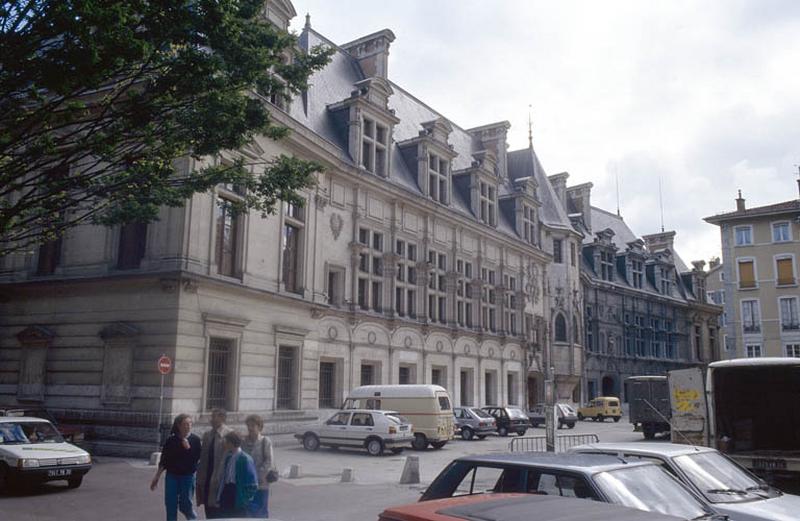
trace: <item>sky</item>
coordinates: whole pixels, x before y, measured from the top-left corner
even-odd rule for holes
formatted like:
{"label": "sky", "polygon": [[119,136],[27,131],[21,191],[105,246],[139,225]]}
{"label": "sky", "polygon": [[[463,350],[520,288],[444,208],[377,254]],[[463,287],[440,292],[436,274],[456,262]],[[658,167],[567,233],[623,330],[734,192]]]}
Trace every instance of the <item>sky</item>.
{"label": "sky", "polygon": [[339,45],[387,27],[397,36],[390,49],[389,78],[464,129],[504,120],[510,121],[509,142],[511,151],[528,146],[528,113],[532,114],[534,147],[548,175],[568,171],[570,185],[591,181],[593,206],[616,212],[618,180],[620,214],[637,236],[661,231],[659,189],[661,185],[665,229],[677,231],[676,250],[686,262],[720,255],[719,229],[701,218],[735,209],[735,196],[740,188],[748,208],[798,198],[797,176],[800,150],[800,2],[792,0],[616,1],[404,0],[400,2],[349,0],[294,0],[298,15],[291,27],[299,31],[308,12],[314,29]]}

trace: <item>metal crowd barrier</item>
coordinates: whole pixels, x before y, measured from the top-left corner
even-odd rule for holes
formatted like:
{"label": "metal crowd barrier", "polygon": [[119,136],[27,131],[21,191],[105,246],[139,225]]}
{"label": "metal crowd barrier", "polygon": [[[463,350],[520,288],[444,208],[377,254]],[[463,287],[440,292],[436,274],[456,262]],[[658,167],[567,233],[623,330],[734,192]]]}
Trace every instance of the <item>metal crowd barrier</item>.
{"label": "metal crowd barrier", "polygon": [[[509,448],[510,452],[546,452],[546,436],[533,436],[531,437],[518,437],[511,440]],[[556,452],[563,452],[572,447],[585,444],[595,443],[599,443],[599,438],[597,434],[567,434],[565,435],[557,435],[555,440]]]}

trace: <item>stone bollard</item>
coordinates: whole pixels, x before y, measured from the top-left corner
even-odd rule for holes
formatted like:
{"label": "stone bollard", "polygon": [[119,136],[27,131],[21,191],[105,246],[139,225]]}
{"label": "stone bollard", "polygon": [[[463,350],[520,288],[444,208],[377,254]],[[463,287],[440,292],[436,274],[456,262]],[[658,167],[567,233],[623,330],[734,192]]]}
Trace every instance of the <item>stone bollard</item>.
{"label": "stone bollard", "polygon": [[154,452],[150,454],[149,465],[152,466],[156,466],[160,463],[161,452]]}
{"label": "stone bollard", "polygon": [[407,456],[403,470],[400,479],[400,484],[420,484],[419,456]]}
{"label": "stone bollard", "polygon": [[293,464],[290,468],[289,475],[289,479],[296,479],[301,477],[301,468],[299,465]]}
{"label": "stone bollard", "polygon": [[352,468],[343,468],[341,476],[341,482],[344,483],[350,483],[354,481],[355,476],[354,469]]}

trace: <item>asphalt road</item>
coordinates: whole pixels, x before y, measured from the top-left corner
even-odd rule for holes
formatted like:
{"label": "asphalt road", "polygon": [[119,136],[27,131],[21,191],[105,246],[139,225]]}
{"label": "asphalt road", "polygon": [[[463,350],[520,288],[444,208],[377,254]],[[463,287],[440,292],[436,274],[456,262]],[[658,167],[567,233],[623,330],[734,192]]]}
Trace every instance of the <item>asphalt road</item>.
{"label": "asphalt road", "polygon": [[[300,465],[301,477],[297,479],[282,478],[270,490],[270,513],[272,518],[287,521],[374,521],[385,507],[416,501],[426,486],[450,460],[461,455],[507,451],[511,438],[490,437],[484,440],[453,441],[440,450],[430,450],[420,453],[408,449],[404,454],[372,457],[361,451],[321,449],[313,453],[304,450],[299,444],[276,448],[275,457],[282,475],[287,476],[290,465]],[[164,519],[163,488],[151,493],[148,485],[155,470],[144,461],[113,458],[99,458],[79,489],[68,490],[65,483],[56,482],[22,494],[0,496],[0,521],[61,521],[65,520],[98,521],[102,520],[137,521]],[[601,441],[634,441],[643,439],[642,434],[633,432],[631,426],[623,421],[617,424],[586,422],[579,423],[574,430],[561,430],[558,434],[598,433]],[[398,485],[407,454],[419,456],[421,485]],[[340,483],[343,468],[351,468],[355,476],[354,483]],[[530,429],[527,435],[544,435],[544,429]]]}

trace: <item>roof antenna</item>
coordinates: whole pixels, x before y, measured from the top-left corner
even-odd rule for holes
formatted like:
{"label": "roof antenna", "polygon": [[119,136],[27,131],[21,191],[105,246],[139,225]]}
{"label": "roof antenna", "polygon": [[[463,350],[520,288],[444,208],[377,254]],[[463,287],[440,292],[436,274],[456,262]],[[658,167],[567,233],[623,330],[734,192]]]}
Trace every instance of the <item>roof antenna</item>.
{"label": "roof antenna", "polygon": [[664,220],[663,203],[662,184],[662,180],[660,175],[659,178],[659,200],[661,220],[661,231],[663,234],[664,230]]}
{"label": "roof antenna", "polygon": [[531,149],[533,148],[532,135],[532,122],[531,109],[532,105],[530,104],[529,103],[528,120],[528,130],[529,148]]}
{"label": "roof antenna", "polygon": [[620,207],[620,203],[619,180],[619,175],[618,166],[615,162],[615,176],[616,186],[617,208],[617,216],[621,218]]}

